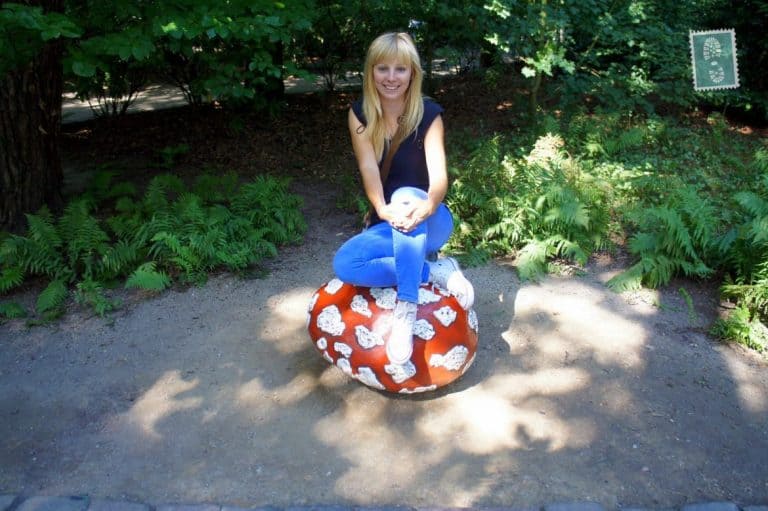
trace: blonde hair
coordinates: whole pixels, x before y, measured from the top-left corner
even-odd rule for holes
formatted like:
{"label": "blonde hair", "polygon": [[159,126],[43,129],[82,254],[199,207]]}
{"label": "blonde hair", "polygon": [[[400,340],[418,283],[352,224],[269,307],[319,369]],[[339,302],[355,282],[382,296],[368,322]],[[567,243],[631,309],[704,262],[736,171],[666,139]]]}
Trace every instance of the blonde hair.
{"label": "blonde hair", "polygon": [[423,71],[420,63],[420,59],[413,40],[406,32],[389,32],[381,35],[374,40],[369,47],[365,60],[363,80],[363,112],[367,123],[366,132],[372,143],[377,158],[381,159],[387,140],[387,127],[384,121],[381,103],[376,88],[374,77],[374,67],[383,61],[395,60],[411,67],[411,80],[405,98],[405,109],[398,122],[398,129],[393,139],[403,140],[416,130],[422,119],[424,110],[421,90],[423,79]]}

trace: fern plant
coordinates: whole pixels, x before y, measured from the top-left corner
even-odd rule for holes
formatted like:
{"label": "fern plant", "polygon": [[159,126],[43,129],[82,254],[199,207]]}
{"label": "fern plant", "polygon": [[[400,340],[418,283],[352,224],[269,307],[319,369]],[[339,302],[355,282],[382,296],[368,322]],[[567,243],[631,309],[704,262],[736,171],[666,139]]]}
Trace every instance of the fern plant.
{"label": "fern plant", "polygon": [[158,292],[168,288],[171,284],[171,278],[164,272],[156,269],[156,262],[147,262],[135,269],[127,279],[125,283],[125,288],[136,288],[145,290]]}
{"label": "fern plant", "polygon": [[730,338],[754,348],[761,345],[763,349],[768,349],[768,343],[762,341],[768,339],[765,335],[764,324],[768,323],[768,175],[764,175],[755,191],[744,191],[735,194],[734,198],[741,221],[734,225],[722,242],[724,252],[726,278],[721,290],[723,296],[737,304],[737,309],[730,316],[716,325],[718,335],[725,338]]}
{"label": "fern plant", "polygon": [[0,303],[0,320],[7,319],[12,319],[23,318],[27,316],[27,312],[25,308],[16,302],[12,301],[5,301]]}
{"label": "fern plant", "polygon": [[560,136],[548,134],[537,139],[532,149],[523,157],[516,157],[504,147],[501,138],[493,139],[475,153],[466,170],[456,180],[448,200],[452,210],[462,220],[451,246],[458,251],[474,255],[480,248],[492,255],[517,253],[517,269],[523,279],[535,278],[547,270],[547,261],[554,257],[561,257],[583,264],[594,250],[605,245],[606,239],[603,235],[609,218],[607,188],[599,177],[591,174],[564,150],[564,141]]}
{"label": "fern plant", "polygon": [[86,279],[77,283],[75,287],[75,299],[78,303],[90,306],[99,316],[103,316],[120,306],[120,301],[108,298],[104,292],[104,286],[98,282],[90,279]]}
{"label": "fern plant", "polygon": [[30,214],[26,215],[29,226],[27,236],[10,235],[5,238],[0,249],[0,261],[3,267],[3,278],[0,284],[0,291],[6,291],[20,284],[27,276],[36,275],[69,280],[71,272],[67,266],[61,249],[64,244],[54,222],[54,218],[47,208],[43,207],[36,215]]}
{"label": "fern plant", "polygon": [[628,242],[629,252],[639,259],[629,269],[610,280],[607,285],[617,291],[636,289],[643,285],[658,287],[667,283],[675,276],[679,274],[704,278],[710,276],[714,271],[707,261],[714,260],[717,253],[717,232],[721,227],[716,209],[706,197],[699,194],[694,186],[676,183],[669,185],[673,192],[658,206],[636,209],[629,219],[635,226],[635,233]]}
{"label": "fern plant", "polygon": [[715,337],[727,341],[734,341],[744,345],[756,351],[764,353],[768,353],[768,328],[766,328],[765,323],[761,321],[751,313],[748,307],[738,306],[725,318],[716,321],[710,331]]}
{"label": "fern plant", "polygon": [[[60,218],[55,219],[46,208],[28,217],[29,229],[25,236],[5,234],[0,237],[0,294],[20,286],[27,277],[39,276],[47,279],[47,285],[37,298],[36,311],[48,320],[61,313],[69,296],[102,316],[120,305],[109,298],[106,289],[124,278],[126,288],[138,288],[155,292],[170,287],[173,277],[193,283],[204,283],[209,272],[218,269],[240,272],[265,258],[276,255],[278,246],[300,241],[307,226],[300,211],[301,199],[288,193],[288,181],[261,177],[239,188],[235,174],[230,173],[219,179],[202,175],[193,187],[200,194],[189,192],[179,177],[168,174],[159,175],[150,182],[143,197],[137,197],[134,187],[110,184],[114,174],[106,171],[98,173],[88,192],[68,204]],[[20,312],[9,304],[0,313],[7,318]],[[121,190],[126,194],[116,198],[109,190]],[[112,216],[98,216],[99,211],[112,211]]]}

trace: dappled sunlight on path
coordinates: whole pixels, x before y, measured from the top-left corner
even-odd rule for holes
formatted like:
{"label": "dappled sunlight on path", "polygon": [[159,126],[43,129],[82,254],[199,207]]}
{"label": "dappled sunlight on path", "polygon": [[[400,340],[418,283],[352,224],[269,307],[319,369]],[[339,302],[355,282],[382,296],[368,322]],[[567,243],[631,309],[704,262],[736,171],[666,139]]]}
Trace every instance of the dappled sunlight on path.
{"label": "dappled sunlight on path", "polygon": [[734,356],[729,356],[725,359],[731,375],[737,386],[741,406],[745,409],[756,414],[764,414],[768,413],[768,394],[766,390],[767,371],[763,371],[762,378],[755,374],[754,367],[749,365],[748,361]]}
{"label": "dappled sunlight on path", "polygon": [[531,374],[509,374],[492,376],[488,381],[467,390],[460,396],[450,396],[439,410],[419,420],[418,428],[424,437],[434,442],[449,438],[456,449],[475,454],[488,454],[505,450],[528,449],[531,445],[546,446],[545,452],[556,451],[567,447],[578,448],[589,444],[593,439],[595,428],[588,419],[581,418],[563,419],[549,401],[547,397],[577,392],[589,383],[588,375],[579,369],[567,369],[538,371]]}
{"label": "dappled sunlight on path", "polygon": [[125,415],[127,424],[136,424],[149,439],[159,439],[163,436],[156,430],[156,425],[166,417],[182,411],[200,407],[203,401],[201,397],[180,397],[180,395],[192,390],[199,384],[199,380],[185,381],[178,370],[169,371],[156,381],[154,385],[144,393]]}
{"label": "dappled sunlight on path", "polygon": [[[553,501],[594,500],[606,506],[670,507],[697,500],[761,501],[768,498],[768,488],[761,479],[768,470],[764,454],[768,449],[766,368],[732,349],[712,343],[699,326],[690,324],[685,307],[655,307],[651,301],[632,302],[607,290],[597,277],[548,277],[540,283],[520,283],[511,267],[496,263],[465,270],[475,287],[480,336],[475,364],[453,384],[423,395],[399,396],[378,392],[350,379],[318,355],[306,332],[307,306],[314,291],[330,278],[332,253],[356,226],[351,220],[311,217],[309,245],[289,248],[264,279],[242,280],[229,276],[213,276],[205,287],[170,291],[120,312],[109,325],[97,317],[71,316],[55,327],[26,330],[13,325],[2,326],[0,413],[11,420],[0,421],[0,456],[11,470],[0,471],[0,487],[15,491],[63,495],[79,494],[157,502],[223,502],[247,506],[320,504],[443,506],[534,506]],[[313,190],[309,201],[329,202]]]}

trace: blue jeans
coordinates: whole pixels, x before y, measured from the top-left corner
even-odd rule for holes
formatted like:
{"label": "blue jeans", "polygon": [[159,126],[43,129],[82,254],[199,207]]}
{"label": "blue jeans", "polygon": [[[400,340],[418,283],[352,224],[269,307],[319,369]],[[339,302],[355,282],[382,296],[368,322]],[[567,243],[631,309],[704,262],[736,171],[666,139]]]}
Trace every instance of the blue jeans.
{"label": "blue jeans", "polygon": [[[429,267],[426,261],[426,255],[437,251],[447,242],[453,229],[453,218],[445,204],[440,204],[435,212],[411,232],[404,233],[394,229],[386,222],[376,224],[345,242],[339,249],[334,257],[333,266],[337,277],[344,282],[367,287],[386,287],[397,286],[397,299],[414,303],[418,302],[418,291],[420,284],[427,281],[429,276]],[[427,195],[423,190],[411,187],[404,187],[396,190],[392,196],[391,203],[406,202],[412,198],[426,199]]]}

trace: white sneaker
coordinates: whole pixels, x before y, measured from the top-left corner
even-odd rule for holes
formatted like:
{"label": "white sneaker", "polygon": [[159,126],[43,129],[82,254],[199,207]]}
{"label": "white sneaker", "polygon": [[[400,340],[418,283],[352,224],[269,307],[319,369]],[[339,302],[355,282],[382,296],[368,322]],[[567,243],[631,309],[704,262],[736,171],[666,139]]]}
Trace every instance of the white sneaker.
{"label": "white sneaker", "polygon": [[390,336],[386,344],[386,353],[388,358],[392,364],[401,365],[405,364],[411,358],[413,351],[413,327],[416,321],[417,309],[417,304],[398,300],[395,306]]}
{"label": "white sneaker", "polygon": [[459,264],[454,258],[448,257],[440,258],[435,261],[428,261],[430,272],[429,280],[434,283],[439,285],[454,295],[459,303],[465,310],[469,310],[474,303],[474,288],[461,271]]}

